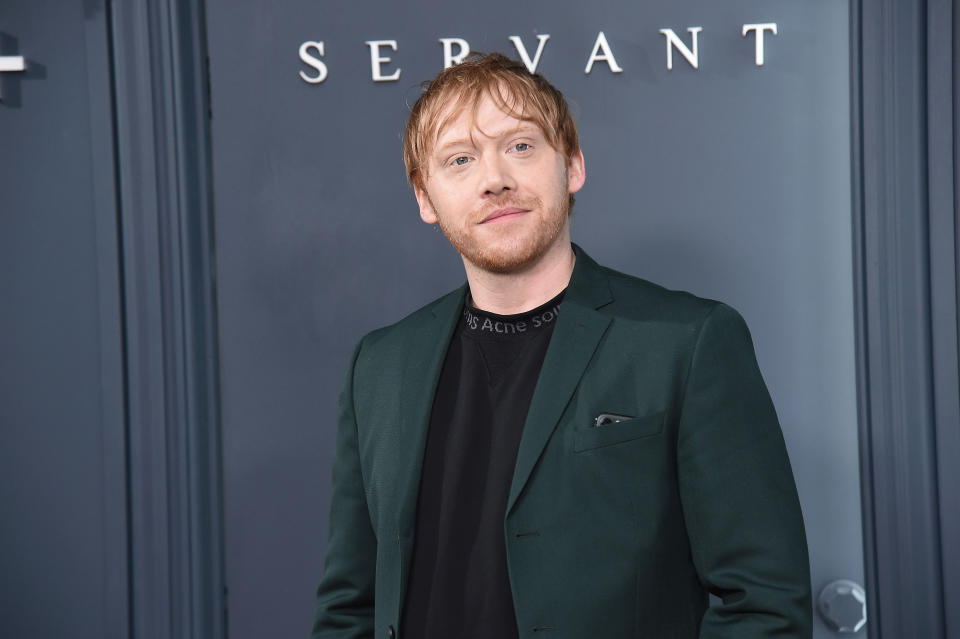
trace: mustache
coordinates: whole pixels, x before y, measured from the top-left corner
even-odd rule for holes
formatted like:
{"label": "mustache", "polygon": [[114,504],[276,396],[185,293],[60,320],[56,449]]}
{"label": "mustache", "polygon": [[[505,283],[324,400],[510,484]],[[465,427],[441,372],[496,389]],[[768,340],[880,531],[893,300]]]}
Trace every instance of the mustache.
{"label": "mustache", "polygon": [[510,194],[503,195],[487,201],[479,212],[481,219],[496,210],[504,208],[516,208],[530,210],[534,209],[542,205],[541,199],[535,197],[523,198]]}

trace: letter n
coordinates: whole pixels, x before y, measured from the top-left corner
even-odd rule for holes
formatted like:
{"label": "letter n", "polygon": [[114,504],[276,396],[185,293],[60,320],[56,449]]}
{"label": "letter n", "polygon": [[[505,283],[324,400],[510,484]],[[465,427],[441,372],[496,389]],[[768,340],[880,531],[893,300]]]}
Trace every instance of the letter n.
{"label": "letter n", "polygon": [[675,47],[694,69],[698,69],[698,33],[702,31],[702,27],[690,27],[686,30],[692,35],[692,50],[682,41],[672,29],[660,29],[659,32],[665,35],[666,39],[667,59],[667,70],[673,70],[673,50]]}

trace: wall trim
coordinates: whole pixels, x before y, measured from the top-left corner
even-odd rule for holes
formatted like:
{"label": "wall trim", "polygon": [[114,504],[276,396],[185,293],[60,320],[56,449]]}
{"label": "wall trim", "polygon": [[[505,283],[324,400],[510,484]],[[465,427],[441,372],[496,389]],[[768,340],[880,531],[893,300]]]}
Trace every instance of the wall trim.
{"label": "wall trim", "polygon": [[873,639],[896,639],[909,636],[937,639],[957,630],[957,498],[957,487],[948,480],[960,455],[958,436],[957,262],[954,125],[955,88],[952,81],[955,58],[951,48],[954,18],[949,0],[852,0],[851,5],[851,46],[853,142],[853,217],[859,420],[865,560],[868,601],[868,635]]}
{"label": "wall trim", "polygon": [[959,15],[952,0],[927,0],[927,59],[928,93],[927,109],[928,129],[928,165],[930,169],[928,184],[930,219],[929,239],[931,251],[931,326],[933,342],[934,416],[937,457],[942,576],[946,637],[960,637],[960,484],[957,480],[957,464],[960,459],[960,366],[957,354],[960,350],[959,273],[960,226],[958,222],[957,190],[959,181],[957,109],[960,104],[957,76],[959,72],[957,35]]}
{"label": "wall trim", "polygon": [[113,63],[118,195],[125,341],[125,367],[127,392],[130,597],[130,635],[136,638],[192,637],[210,639],[225,637],[218,345],[205,34],[203,4],[182,0],[132,0],[110,4]]}

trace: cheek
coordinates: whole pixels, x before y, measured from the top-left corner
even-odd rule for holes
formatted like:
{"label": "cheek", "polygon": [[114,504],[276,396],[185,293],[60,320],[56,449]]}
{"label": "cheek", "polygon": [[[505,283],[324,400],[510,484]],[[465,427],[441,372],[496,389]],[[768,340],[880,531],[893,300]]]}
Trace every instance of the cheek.
{"label": "cheek", "polygon": [[456,184],[446,184],[434,192],[434,202],[442,213],[456,215],[468,210],[473,204],[468,184],[464,180]]}

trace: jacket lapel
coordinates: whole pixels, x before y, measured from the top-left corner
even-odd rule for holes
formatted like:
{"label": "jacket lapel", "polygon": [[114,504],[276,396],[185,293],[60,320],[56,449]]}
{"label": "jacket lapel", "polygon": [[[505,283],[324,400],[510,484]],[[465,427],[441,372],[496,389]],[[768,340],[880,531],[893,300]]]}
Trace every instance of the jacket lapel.
{"label": "jacket lapel", "polygon": [[431,310],[431,317],[419,326],[411,337],[405,350],[406,360],[402,377],[399,421],[402,440],[396,451],[396,469],[398,505],[398,535],[412,540],[425,444],[434,396],[447,350],[460,313],[466,290],[464,285],[437,301]]}
{"label": "jacket lapel", "polygon": [[576,262],[544,360],[531,402],[520,442],[506,510],[508,515],[520,494],[580,380],[611,320],[609,316],[596,311],[613,300],[606,277],[600,267],[574,243]]}
{"label": "jacket lapel", "polygon": [[[528,479],[611,320],[597,310],[613,300],[604,271],[574,243],[577,259],[536,385],[519,446],[507,507],[508,514]],[[410,338],[401,386],[401,409],[399,417],[402,441],[396,452],[398,513],[397,526],[403,554],[409,554],[412,543],[423,458],[432,406],[444,359],[463,304],[466,289],[466,284],[438,301],[432,309],[430,321],[424,322]],[[403,564],[408,565],[409,557],[404,556]]]}

